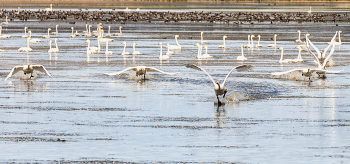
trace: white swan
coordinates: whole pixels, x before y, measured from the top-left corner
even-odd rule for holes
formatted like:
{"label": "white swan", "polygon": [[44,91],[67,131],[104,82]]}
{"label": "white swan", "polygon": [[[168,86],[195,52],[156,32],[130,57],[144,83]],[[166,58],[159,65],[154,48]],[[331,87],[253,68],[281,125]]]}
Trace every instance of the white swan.
{"label": "white swan", "polygon": [[110,24],[108,27],[108,33],[104,36],[107,37],[111,37],[110,30]]}
{"label": "white swan", "polygon": [[53,11],[52,6],[52,4],[50,4],[50,8],[45,8],[46,12]]}
{"label": "white swan", "polygon": [[160,47],[160,54],[159,59],[169,59],[169,56],[167,55],[163,55],[162,52],[162,43],[159,43]]}
{"label": "white swan", "polygon": [[100,24],[97,24],[97,29],[94,31],[92,31],[92,35],[97,36],[98,36],[98,33],[100,29],[101,31],[102,23],[98,23]]}
{"label": "white swan", "polygon": [[29,40],[31,41],[29,42],[34,43],[43,42],[41,40],[37,38],[31,38],[32,32],[31,34],[31,31],[29,31],[27,32],[31,35],[28,37],[32,39]]}
{"label": "white swan", "polygon": [[250,39],[251,43],[246,46],[246,48],[254,48],[253,37],[255,37],[255,35],[250,35]]}
{"label": "white swan", "polygon": [[303,50],[301,46],[297,46],[296,49],[297,47],[299,51],[298,56],[298,58],[293,60],[296,62],[303,62],[303,60],[301,56],[301,51]]}
{"label": "white swan", "polygon": [[147,72],[158,72],[169,75],[174,75],[177,73],[171,73],[165,72],[156,68],[152,67],[142,66],[139,66],[135,67],[130,67],[118,72],[110,73],[103,73],[108,75],[111,76],[120,75],[122,73],[126,71],[128,71],[133,70],[131,71],[136,71],[136,76],[142,76],[143,74],[144,78],[145,79],[146,79],[145,77]]}
{"label": "white swan", "polygon": [[205,54],[202,54],[202,57],[205,58],[212,58],[212,56],[207,53],[207,46],[202,47],[205,48]]}
{"label": "white swan", "polygon": [[137,45],[135,41],[133,44],[133,51],[132,55],[140,55],[141,54],[140,51],[136,51],[135,49],[135,45]]}
{"label": "white swan", "polygon": [[59,25],[56,25],[56,31],[51,33],[53,35],[58,35],[58,29]]}
{"label": "white swan", "polygon": [[218,96],[222,94],[224,99],[227,92],[227,88],[224,85],[227,79],[233,71],[233,70],[237,69],[237,71],[241,71],[248,70],[252,68],[252,66],[247,65],[243,65],[235,67],[227,74],[222,84],[218,83],[220,82],[218,81],[215,82],[214,80],[206,70],[202,68],[192,64],[186,64],[186,67],[201,71],[204,71],[209,77],[212,81],[214,85],[214,89],[218,102],[219,105],[221,105],[221,103]]}
{"label": "white swan", "polygon": [[275,34],[274,35],[274,44],[268,44],[268,47],[276,47],[277,46],[276,41],[276,37],[279,35]]}
{"label": "white swan", "polygon": [[91,52],[95,51],[98,52],[96,51],[100,52],[101,48],[100,49],[100,44],[98,41],[98,47],[94,46],[90,46],[90,40],[89,39],[85,41],[89,43],[88,44],[87,51],[91,51]]}
{"label": "white swan", "polygon": [[300,37],[301,35],[301,31],[300,30],[296,31],[298,32],[298,39],[294,42],[301,43],[302,42]]}
{"label": "white swan", "polygon": [[108,50],[108,40],[106,43],[106,49],[105,53],[106,55],[113,54],[113,52]]}
{"label": "white swan", "polygon": [[262,45],[260,43],[260,35],[256,36],[258,37],[258,45],[257,43],[256,47],[262,47]]}
{"label": "white swan", "polygon": [[50,40],[50,49],[47,51],[50,53],[55,53],[59,52],[58,45],[57,44],[57,40],[58,40],[56,37],[55,42],[56,48],[52,48],[51,46],[51,42],[52,44],[53,42],[54,41]]}
{"label": "white swan", "polygon": [[74,35],[76,36],[80,36],[80,35],[76,29],[76,31]]}
{"label": "white swan", "polygon": [[126,51],[126,42],[125,41],[120,44],[124,44],[124,48],[122,54],[120,55],[129,55],[131,53],[127,52]]}
{"label": "white swan", "polygon": [[0,26],[0,38],[11,38],[13,36],[7,35],[2,35],[2,26]]}
{"label": "white swan", "polygon": [[312,11],[312,8],[311,5],[308,11],[309,15]]}
{"label": "white swan", "polygon": [[242,61],[246,60],[248,59],[244,56],[243,47],[244,46],[242,43],[241,48],[241,55],[239,56],[237,56],[237,60]]}
{"label": "white swan", "polygon": [[30,39],[32,39],[28,37],[27,40],[27,47],[22,47],[18,49],[18,51],[22,51],[29,52],[33,50],[29,47]]}
{"label": "white swan", "polygon": [[74,27],[71,27],[72,31],[71,35],[70,36],[71,38],[75,38],[76,36],[74,33]]}
{"label": "white swan", "polygon": [[127,6],[126,9],[122,10],[125,12],[130,12],[131,11]]}
{"label": "white swan", "polygon": [[169,45],[165,47],[168,48],[168,46],[170,50],[181,50],[181,46],[178,42],[177,37],[178,39],[179,35],[175,35],[175,37],[176,45]]}
{"label": "white swan", "polygon": [[31,77],[29,78],[34,77],[32,74],[34,71],[35,70],[46,74],[50,77],[53,78],[45,68],[43,65],[32,65],[28,64],[28,65],[19,66],[15,66],[11,71],[7,77],[6,77],[4,81],[11,77],[13,75],[20,71],[23,71],[24,73],[24,75],[29,74],[31,74]]}
{"label": "white swan", "polygon": [[124,27],[120,26],[119,27],[119,33],[113,33],[114,36],[122,36],[123,35],[121,29]]}
{"label": "white swan", "polygon": [[50,39],[50,33],[49,33],[51,29],[52,28],[48,28],[48,30],[47,35],[44,35],[43,38]]}
{"label": "white swan", "polygon": [[281,49],[281,57],[279,61],[279,63],[284,63],[295,62],[291,59],[283,59],[283,47],[278,48]]}
{"label": "white swan", "polygon": [[167,46],[167,50],[166,55],[173,55],[174,53],[174,52],[170,50],[169,45],[168,43]]}
{"label": "white swan", "polygon": [[249,34],[248,37],[248,44],[243,47],[247,48],[252,46],[251,45],[250,38],[251,38]]}
{"label": "white swan", "polygon": [[[341,45],[342,44],[340,36],[340,33],[342,33],[342,31],[338,31],[338,40],[339,38],[338,42],[334,41],[334,44],[337,45]],[[332,44],[332,42],[328,42],[328,44]]]}
{"label": "white swan", "polygon": [[106,41],[111,42],[115,41],[114,40],[114,39],[107,38],[103,38],[103,34],[104,34],[103,30],[99,30],[99,34],[98,37],[99,42],[108,42]]}
{"label": "white swan", "polygon": [[194,45],[199,47],[198,48],[197,59],[204,59],[202,56],[202,48],[200,44],[198,43],[197,43]]}
{"label": "white swan", "polygon": [[19,6],[17,12],[14,13],[18,15],[19,13],[20,15],[20,8]]}
{"label": "white swan", "polygon": [[7,19],[8,17],[7,15],[6,18],[6,22],[2,22],[3,25],[8,25],[9,24]]}
{"label": "white swan", "polygon": [[225,34],[223,37],[223,45],[219,45],[218,48],[226,48],[225,38],[227,38],[227,36]]}
{"label": "white swan", "polygon": [[209,43],[208,42],[208,41],[203,40],[203,33],[205,32],[201,32],[201,44]]}
{"label": "white swan", "polygon": [[138,8],[134,10],[137,12],[140,12],[140,9]]}
{"label": "white swan", "polygon": [[92,36],[91,31],[91,29],[92,25],[89,25],[88,29],[88,33],[84,33],[81,35],[85,36],[90,37]]}
{"label": "white swan", "polygon": [[[307,46],[304,48],[306,48],[306,52],[307,51],[314,56],[316,56],[310,49],[309,46],[310,44],[312,48],[313,47],[317,54],[317,56],[318,59],[321,63],[322,64],[324,63],[326,56],[326,54],[328,50],[330,47],[331,46],[336,44],[330,44],[327,48],[326,47],[322,53],[315,45],[314,47],[314,45],[308,38],[307,36],[310,36],[310,34],[306,34],[305,37],[306,35],[306,40]],[[336,32],[331,41],[331,43],[334,43],[338,32],[336,30]],[[317,64],[317,63],[316,59],[314,62]],[[333,49],[333,51],[332,54],[334,51]]]}
{"label": "white swan", "polygon": [[27,31],[25,31],[29,28],[28,27],[24,27],[25,33],[25,35],[22,35],[22,38],[28,38]]}
{"label": "white swan", "polygon": [[90,25],[86,24],[86,31],[83,31],[82,34],[84,36],[88,34],[89,32],[88,26]]}

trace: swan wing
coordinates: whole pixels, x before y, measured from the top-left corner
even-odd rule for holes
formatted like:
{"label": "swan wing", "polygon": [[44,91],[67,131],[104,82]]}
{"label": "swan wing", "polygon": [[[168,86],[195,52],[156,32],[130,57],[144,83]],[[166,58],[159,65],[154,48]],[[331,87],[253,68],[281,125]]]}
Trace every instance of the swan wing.
{"label": "swan wing", "polygon": [[307,42],[309,42],[309,43],[316,51],[319,57],[320,55],[321,57],[321,54],[318,48],[314,46],[314,45],[307,37]]}
{"label": "swan wing", "polygon": [[333,46],[329,54],[325,59],[321,68],[324,68],[326,66],[327,62],[333,53],[335,48],[335,44],[333,41],[332,44]]}
{"label": "swan wing", "polygon": [[288,71],[282,72],[275,72],[270,74],[275,75],[280,75],[287,74],[288,73],[297,71],[301,72],[304,70],[302,69],[293,69]]}
{"label": "swan wing", "polygon": [[319,60],[317,56],[310,50],[308,46],[304,46],[309,53],[314,56],[314,57],[317,62],[318,66],[321,67],[320,61]]}
{"label": "swan wing", "polygon": [[207,74],[212,81],[215,86],[216,84],[214,80],[208,72],[204,69],[193,64],[187,64],[185,65],[187,68],[191,68],[196,70],[203,71]]}
{"label": "swan wing", "polygon": [[152,67],[145,67],[146,71],[151,72],[159,72],[164,74],[173,75],[177,73],[171,73],[165,72],[156,68]]}
{"label": "swan wing", "polygon": [[118,72],[108,73],[103,73],[108,75],[111,76],[118,75],[122,73],[130,70],[137,71],[137,67],[131,67],[127,68],[123,70]]}
{"label": "swan wing", "polygon": [[236,69],[239,73],[240,72],[250,70],[254,67],[251,65],[241,65],[236,67],[235,67],[232,69],[231,70],[226,76],[222,84],[223,85],[224,85],[227,79],[233,71],[234,70]]}
{"label": "swan wing", "polygon": [[43,65],[32,65],[33,69],[37,71],[39,71],[46,74],[50,77],[53,78],[45,68]]}
{"label": "swan wing", "polygon": [[23,70],[23,66],[15,66],[4,80],[5,81],[13,75],[22,70]]}
{"label": "swan wing", "polygon": [[332,47],[332,45],[335,41],[335,39],[337,35],[338,32],[336,32],[336,33],[333,37],[330,43],[332,44],[329,44],[322,54],[322,57],[325,58],[326,53],[330,47],[331,45]]}

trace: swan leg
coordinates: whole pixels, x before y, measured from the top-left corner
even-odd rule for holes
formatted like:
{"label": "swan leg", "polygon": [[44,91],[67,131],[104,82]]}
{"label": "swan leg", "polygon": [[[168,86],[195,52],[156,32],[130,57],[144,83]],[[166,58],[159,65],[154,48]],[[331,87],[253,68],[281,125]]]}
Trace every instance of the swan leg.
{"label": "swan leg", "polygon": [[146,78],[145,77],[145,73],[144,76],[144,81]]}
{"label": "swan leg", "polygon": [[225,91],[223,97],[224,99],[225,97],[225,96],[227,92],[228,91]]}
{"label": "swan leg", "polygon": [[218,96],[217,95],[218,105],[221,105],[221,103]]}

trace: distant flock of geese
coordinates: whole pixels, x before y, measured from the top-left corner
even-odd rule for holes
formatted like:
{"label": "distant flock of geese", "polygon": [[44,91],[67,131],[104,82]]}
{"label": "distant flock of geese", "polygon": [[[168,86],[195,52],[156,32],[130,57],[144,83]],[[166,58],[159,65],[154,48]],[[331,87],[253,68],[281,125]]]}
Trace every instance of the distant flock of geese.
{"label": "distant flock of geese", "polygon": [[[317,64],[317,68],[308,68],[294,69],[284,72],[275,72],[271,74],[277,76],[293,72],[301,72],[302,76],[308,77],[310,79],[313,73],[317,73],[321,77],[325,77],[325,73],[338,73],[342,71],[330,71],[326,70],[326,66],[334,51],[334,47],[341,44],[340,35],[341,31],[336,31],[327,48],[321,51],[312,43],[308,37],[310,34],[305,35],[306,40],[304,44],[296,47],[299,51],[298,58],[294,59],[283,59],[283,49],[281,46],[281,57],[278,63],[302,62],[301,51],[305,50],[315,57],[315,63]],[[99,23],[95,32],[91,30],[92,25],[86,25],[86,31],[83,31],[82,36],[96,36],[98,41],[98,46],[90,46],[90,40],[85,40],[88,44],[87,50],[87,54],[92,54],[100,52],[101,50],[100,42],[106,42],[106,48],[105,53],[106,55],[114,53],[108,49],[108,42],[115,41],[107,37],[116,36],[122,36],[122,26],[119,27],[119,33],[110,34],[110,26],[108,26],[108,32],[105,39],[102,23]],[[205,69],[192,64],[185,64],[186,67],[205,72],[213,82],[214,86],[214,90],[219,104],[222,104],[218,97],[221,95],[225,96],[227,89],[224,85],[228,77],[234,70],[241,71],[251,70],[254,67],[250,65],[243,65],[233,68],[226,76],[223,82],[215,81]],[[50,77],[52,77],[43,65],[34,65],[29,64],[21,66],[15,66],[4,80],[6,80],[18,72],[22,71],[25,75],[30,74],[29,80],[33,77],[34,70],[47,74]],[[130,67],[118,72],[110,73],[104,73],[111,76],[119,75],[127,71],[135,71],[137,76],[142,76],[146,80],[146,72],[157,72],[170,75],[173,75],[177,73],[169,73],[153,67],[141,66]],[[180,35],[175,35],[175,39],[176,45],[167,44],[166,47],[168,51],[164,56],[162,52],[162,43],[159,43],[160,47],[160,59],[169,59],[174,52],[170,50],[181,50],[181,46],[177,39]],[[206,59],[213,57],[207,53],[207,46],[202,47],[202,45],[207,44],[208,41],[203,40],[203,32],[201,32],[201,42],[194,45],[198,47],[197,59]],[[18,51],[22,51],[29,52],[33,50],[30,47],[30,43],[37,42],[41,42],[41,40],[36,38],[31,37],[32,33],[28,30],[29,36],[27,34],[28,27],[24,27],[25,33],[22,37],[27,39],[27,46],[19,48]],[[256,35],[248,35],[248,45],[241,45],[241,55],[237,56],[237,60],[242,61],[248,60],[243,53],[243,48],[253,48],[254,44],[253,39]],[[50,45],[54,42],[50,38],[50,28],[48,28],[48,33],[42,37],[48,39],[50,48],[47,52],[51,53],[55,53],[59,52],[57,41],[57,37],[55,40],[56,47],[54,48]],[[126,51],[126,42],[120,43],[125,45],[121,55],[130,55],[130,53]],[[218,48],[226,48],[225,39],[228,37],[224,34],[223,39],[223,44],[218,46]],[[72,32],[71,37],[73,38],[80,35],[77,30],[74,34],[74,28],[71,26]],[[276,39],[278,35],[274,34],[274,44],[269,44],[268,47],[277,47]],[[141,53],[135,50],[135,41],[133,44],[133,51],[132,55],[140,55]],[[9,38],[9,35],[2,35],[1,32],[2,27],[0,25],[0,38]],[[299,37],[294,41],[301,44],[300,35],[301,32],[298,29]],[[258,43],[254,47],[261,47],[260,40],[260,35],[258,35]],[[56,31],[51,33],[53,35],[58,35],[58,29],[59,25],[56,25]],[[316,54],[309,49],[310,45],[316,52]],[[205,54],[202,53],[203,48],[205,48]],[[338,35],[339,41],[335,42]],[[4,22],[1,24],[9,25]]]}

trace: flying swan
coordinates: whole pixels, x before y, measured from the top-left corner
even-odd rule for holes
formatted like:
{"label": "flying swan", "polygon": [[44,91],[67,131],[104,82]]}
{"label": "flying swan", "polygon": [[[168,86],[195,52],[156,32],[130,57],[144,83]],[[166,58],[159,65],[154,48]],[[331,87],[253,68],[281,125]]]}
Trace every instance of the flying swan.
{"label": "flying swan", "polygon": [[177,73],[171,73],[165,72],[156,68],[152,67],[142,66],[139,66],[135,67],[130,67],[118,72],[110,73],[103,73],[108,75],[111,76],[120,75],[122,73],[126,71],[128,71],[133,70],[131,71],[136,71],[136,76],[142,76],[143,74],[144,78],[145,79],[146,79],[145,77],[147,72],[158,72],[169,75],[174,75]]}

